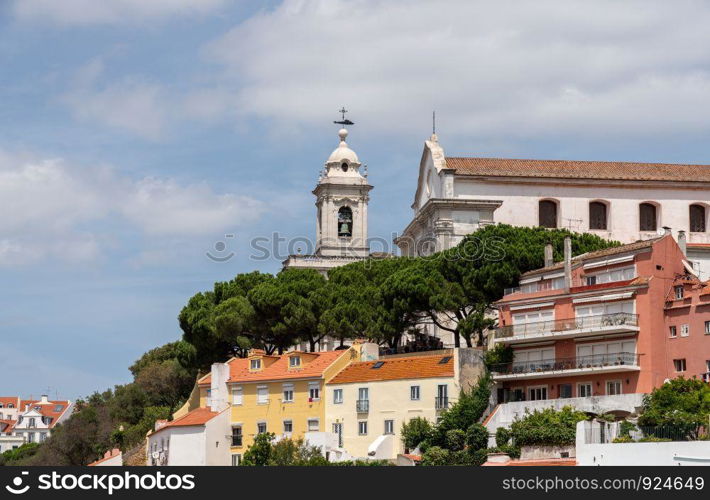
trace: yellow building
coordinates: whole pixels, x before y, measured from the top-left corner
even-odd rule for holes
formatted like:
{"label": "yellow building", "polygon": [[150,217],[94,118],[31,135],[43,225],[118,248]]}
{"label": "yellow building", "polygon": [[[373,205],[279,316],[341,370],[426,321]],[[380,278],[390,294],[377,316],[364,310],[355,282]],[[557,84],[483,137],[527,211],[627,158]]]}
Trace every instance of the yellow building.
{"label": "yellow building", "polygon": [[277,439],[287,437],[295,439],[304,438],[307,433],[324,433],[326,419],[324,393],[325,383],[352,362],[361,360],[363,345],[356,345],[345,350],[311,353],[295,351],[280,355],[267,355],[260,351],[255,351],[247,358],[233,358],[227,362],[213,365],[211,373],[200,379],[197,384],[200,389],[200,407],[210,407],[214,409],[231,406],[231,445],[232,464],[237,465],[257,434],[267,432],[276,434]]}
{"label": "yellow building", "polygon": [[484,371],[481,351],[469,348],[390,357],[384,357],[375,361],[357,362],[350,364],[326,383],[326,430],[337,436],[339,447],[355,458],[385,459],[392,460],[405,451],[401,439],[402,424],[416,417],[422,417],[435,422],[442,411],[456,401],[462,388],[467,389],[475,383]]}

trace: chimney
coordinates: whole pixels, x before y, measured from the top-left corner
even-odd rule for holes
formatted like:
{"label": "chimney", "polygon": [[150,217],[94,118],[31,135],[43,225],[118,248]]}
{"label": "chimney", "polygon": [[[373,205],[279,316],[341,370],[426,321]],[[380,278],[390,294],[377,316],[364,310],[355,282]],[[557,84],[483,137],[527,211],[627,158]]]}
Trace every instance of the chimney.
{"label": "chimney", "polygon": [[48,395],[43,395],[42,394],[40,403],[43,404],[47,404],[49,403],[48,399]]}
{"label": "chimney", "polygon": [[571,285],[571,260],[572,256],[571,243],[571,237],[565,237],[564,242],[564,269],[565,291],[569,292]]}
{"label": "chimney", "polygon": [[680,249],[684,256],[686,255],[687,247],[686,232],[683,230],[679,230],[678,233],[677,242],[680,248]]}
{"label": "chimney", "polygon": [[218,412],[224,410],[228,405],[227,383],[230,373],[229,365],[226,363],[214,363],[211,368],[211,378],[210,397],[208,400],[208,405],[213,412]]}
{"label": "chimney", "polygon": [[672,233],[671,228],[667,226],[663,226],[662,228],[664,231],[664,235],[671,235]]}
{"label": "chimney", "polygon": [[553,259],[553,248],[552,244],[549,243],[545,246],[544,251],[544,267],[548,267],[552,266],[554,262]]}

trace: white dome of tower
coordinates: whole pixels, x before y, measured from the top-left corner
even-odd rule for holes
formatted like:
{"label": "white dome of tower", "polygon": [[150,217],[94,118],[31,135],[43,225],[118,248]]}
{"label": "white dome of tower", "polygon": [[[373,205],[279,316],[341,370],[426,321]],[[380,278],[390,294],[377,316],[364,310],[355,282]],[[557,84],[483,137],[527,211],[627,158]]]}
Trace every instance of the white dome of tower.
{"label": "white dome of tower", "polygon": [[341,128],[338,132],[340,139],[339,146],[332,152],[327,161],[329,163],[342,162],[344,161],[350,163],[360,163],[356,153],[351,149],[349,147],[345,140],[349,132],[345,128]]}

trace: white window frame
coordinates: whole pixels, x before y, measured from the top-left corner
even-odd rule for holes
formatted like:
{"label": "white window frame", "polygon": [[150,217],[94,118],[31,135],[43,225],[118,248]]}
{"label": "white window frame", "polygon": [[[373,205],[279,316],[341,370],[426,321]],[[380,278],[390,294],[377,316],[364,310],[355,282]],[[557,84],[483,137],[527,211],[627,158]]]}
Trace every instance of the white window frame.
{"label": "white window frame", "polygon": [[684,286],[682,285],[678,285],[674,286],[674,294],[675,300],[682,300],[684,297]]}
{"label": "white window frame", "polygon": [[393,435],[395,434],[394,429],[394,419],[385,419],[384,422],[384,432],[382,432],[386,435]]}
{"label": "white window frame", "polygon": [[[527,391],[528,401],[548,400],[549,398],[549,389],[547,385],[544,384],[542,385],[529,386]],[[545,392],[545,398],[538,398],[534,399],[530,397],[532,391],[539,390],[542,392],[543,388]]]}
{"label": "white window frame", "polygon": [[[622,380],[618,379],[613,379],[609,380],[606,380],[605,383],[606,395],[620,395],[624,393],[623,390],[623,385]],[[610,394],[610,384],[618,384],[619,392],[615,392],[614,394]]]}
{"label": "white window frame", "polygon": [[289,367],[292,368],[297,368],[301,366],[301,357],[296,355],[294,355],[289,357]]}
{"label": "white window frame", "polygon": [[[286,435],[291,435],[293,432],[293,421],[290,419],[285,419],[287,420],[283,420],[283,434]],[[287,423],[290,427],[290,431],[286,429]]]}
{"label": "white window frame", "polygon": [[[673,359],[674,369],[676,373],[683,373],[687,371],[687,363],[686,358],[676,358],[678,359]],[[679,365],[681,369],[679,371],[678,369]],[[678,364],[675,363],[678,362]]]}
{"label": "white window frame", "polygon": [[[577,385],[577,397],[589,397],[593,396],[593,384],[590,382],[579,382]],[[583,396],[581,393],[581,388],[584,387],[588,387],[588,391],[590,393]]]}
{"label": "white window frame", "polygon": [[[307,421],[307,427],[306,427],[308,432],[320,432],[320,419],[318,418],[308,418]],[[316,425],[315,431],[311,429],[311,425],[314,421]]]}
{"label": "white window frame", "polygon": [[705,331],[705,335],[710,335],[710,321],[705,321],[704,323]]}
{"label": "white window frame", "polygon": [[421,387],[418,385],[414,385],[410,386],[410,400],[415,401],[419,401],[421,397]]}
{"label": "white window frame", "polygon": [[690,325],[688,324],[682,324],[680,330],[680,336],[683,337],[689,337],[690,335]]}
{"label": "white window frame", "polygon": [[343,389],[334,389],[333,392],[333,404],[342,404],[343,402]]}
{"label": "white window frame", "polygon": [[250,370],[257,370],[261,369],[261,359],[251,359],[250,362]]}
{"label": "white window frame", "polygon": [[294,402],[294,384],[290,383],[285,383],[282,387],[282,403],[290,403]]}
{"label": "white window frame", "polygon": [[364,436],[368,435],[368,424],[367,420],[362,420],[358,421],[358,435],[360,436]]}
{"label": "white window frame", "polygon": [[320,383],[318,382],[309,382],[309,399],[312,401],[319,401],[320,399]]}
{"label": "white window frame", "polygon": [[243,405],[243,389],[240,385],[239,387],[233,387],[232,390],[232,404],[235,405]]}
{"label": "white window frame", "polygon": [[669,328],[669,338],[677,338],[678,334],[677,333],[677,326],[675,325],[670,325]]}
{"label": "white window frame", "polygon": [[268,386],[264,385],[265,386],[257,386],[257,404],[268,404],[269,400],[269,391]]}
{"label": "white window frame", "polygon": [[242,455],[240,454],[231,454],[231,465],[234,466],[239,466],[241,463]]}
{"label": "white window frame", "polygon": [[[257,435],[268,432],[268,428],[267,423],[266,421],[258,421],[257,424]],[[263,424],[264,430],[265,431],[261,431],[260,428]]]}

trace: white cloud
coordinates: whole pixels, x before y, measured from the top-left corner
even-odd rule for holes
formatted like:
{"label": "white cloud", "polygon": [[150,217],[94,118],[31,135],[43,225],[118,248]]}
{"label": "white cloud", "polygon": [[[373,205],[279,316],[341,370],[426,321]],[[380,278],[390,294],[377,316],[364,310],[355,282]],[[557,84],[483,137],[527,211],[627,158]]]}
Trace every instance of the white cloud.
{"label": "white cloud", "polygon": [[204,54],[224,67],[224,79],[234,87],[234,109],[246,115],[309,124],[327,119],[344,103],[351,109],[352,118],[370,130],[410,133],[428,129],[432,108],[436,110],[442,130],[478,137],[534,136],[585,133],[629,135],[710,131],[710,115],[707,111],[710,88],[710,29],[710,5],[696,1],[552,1],[522,2],[506,0],[492,2],[387,0],[285,0],[278,8],[255,15],[209,45]]}
{"label": "white cloud", "polygon": [[160,249],[160,240],[166,236],[183,240],[228,230],[257,219],[263,211],[262,203],[250,197],[217,193],[206,184],[184,184],[172,179],[145,178],[136,180],[122,176],[109,167],[82,168],[57,159],[43,159],[26,155],[13,155],[0,151],[0,212],[6,215],[0,219],[0,266],[20,265],[47,259],[57,259],[69,262],[88,262],[97,259],[108,246],[115,245],[113,227],[124,225],[128,227],[127,232],[146,237],[145,244]]}
{"label": "white cloud", "polygon": [[135,77],[127,77],[102,85],[101,78],[104,68],[103,60],[98,58],[91,61],[79,69],[74,76],[71,90],[60,98],[69,107],[76,118],[81,121],[104,124],[153,141],[163,138],[170,114],[170,102],[162,85]]}
{"label": "white cloud", "polygon": [[34,19],[38,18],[60,24],[71,25],[106,24],[126,24],[144,21],[152,21],[167,17],[201,15],[208,13],[226,4],[228,0],[14,0],[14,12],[20,19]]}

